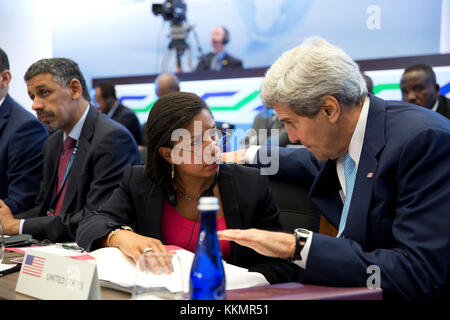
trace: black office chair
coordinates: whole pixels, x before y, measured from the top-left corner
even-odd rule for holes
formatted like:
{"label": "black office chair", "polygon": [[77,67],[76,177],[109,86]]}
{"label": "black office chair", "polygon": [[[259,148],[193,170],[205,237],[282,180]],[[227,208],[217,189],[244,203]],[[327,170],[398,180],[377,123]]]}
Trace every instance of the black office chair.
{"label": "black office chair", "polygon": [[[216,121],[216,127],[221,130],[224,131],[228,132],[230,135],[231,136],[235,127],[235,125],[227,122],[224,122]],[[223,147],[223,152],[227,152],[230,151],[230,146],[228,141]]]}
{"label": "black office chair", "polygon": [[224,122],[216,121],[216,126],[218,129],[225,130],[232,130],[230,131],[234,130],[235,126],[236,125],[226,122]]}
{"label": "black office chair", "polygon": [[309,198],[309,188],[300,185],[296,185],[278,180],[274,176],[269,177],[270,184],[275,201],[280,211],[280,222],[284,231],[286,232],[293,233],[296,228],[302,227],[315,232],[319,232],[320,217],[320,213]]}

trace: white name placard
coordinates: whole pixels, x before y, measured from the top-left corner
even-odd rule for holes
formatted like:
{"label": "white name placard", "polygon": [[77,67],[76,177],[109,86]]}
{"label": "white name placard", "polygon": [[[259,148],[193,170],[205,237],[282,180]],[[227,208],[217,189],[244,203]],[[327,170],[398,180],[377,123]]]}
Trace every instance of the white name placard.
{"label": "white name placard", "polygon": [[16,291],[39,299],[48,300],[97,300],[101,298],[96,265],[88,262],[31,249],[28,249],[24,258],[16,287]]}

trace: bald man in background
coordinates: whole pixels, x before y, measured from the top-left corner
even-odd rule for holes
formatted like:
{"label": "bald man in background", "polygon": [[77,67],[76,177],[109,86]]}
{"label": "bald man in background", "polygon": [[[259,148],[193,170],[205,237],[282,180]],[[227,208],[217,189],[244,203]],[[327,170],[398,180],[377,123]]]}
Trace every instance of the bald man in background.
{"label": "bald man in background", "polygon": [[[155,85],[155,93],[158,98],[166,94],[176,92],[180,92],[179,79],[175,74],[171,73],[162,73],[156,78],[154,83]],[[146,135],[147,125],[147,121],[142,128],[142,132],[143,146],[146,147],[147,141]],[[145,152],[140,154],[145,158],[143,160],[145,164],[145,160],[146,154]]]}
{"label": "bald man in background", "polygon": [[155,92],[158,97],[160,97],[166,94],[180,91],[179,83],[179,79],[174,74],[170,73],[162,73],[156,78],[155,83]]}

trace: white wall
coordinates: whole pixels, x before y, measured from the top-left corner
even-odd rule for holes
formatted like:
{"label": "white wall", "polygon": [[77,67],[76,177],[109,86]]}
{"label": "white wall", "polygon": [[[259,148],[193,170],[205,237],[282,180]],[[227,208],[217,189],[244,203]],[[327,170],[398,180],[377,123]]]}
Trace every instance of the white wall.
{"label": "white wall", "polygon": [[440,48],[440,53],[442,54],[446,53],[450,53],[450,0],[442,0],[441,22],[441,27]]}
{"label": "white wall", "polygon": [[31,108],[31,101],[28,96],[25,82],[23,76],[30,65],[41,58],[45,58],[52,57],[52,12],[50,4],[53,0],[0,0],[0,47],[7,53],[10,63],[10,67],[12,75],[12,79],[9,92],[11,96],[25,108],[34,114]]}

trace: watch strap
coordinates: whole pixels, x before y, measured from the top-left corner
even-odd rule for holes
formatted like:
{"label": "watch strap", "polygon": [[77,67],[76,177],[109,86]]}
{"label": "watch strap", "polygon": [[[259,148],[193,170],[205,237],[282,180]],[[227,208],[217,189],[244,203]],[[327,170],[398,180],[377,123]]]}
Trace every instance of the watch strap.
{"label": "watch strap", "polygon": [[309,235],[310,231],[306,229],[300,228],[296,229],[295,230],[295,242],[296,240],[295,247],[294,255],[292,259],[292,260],[296,261],[300,261],[302,260],[301,253],[302,250],[305,245]]}

